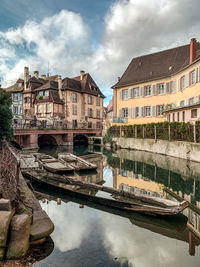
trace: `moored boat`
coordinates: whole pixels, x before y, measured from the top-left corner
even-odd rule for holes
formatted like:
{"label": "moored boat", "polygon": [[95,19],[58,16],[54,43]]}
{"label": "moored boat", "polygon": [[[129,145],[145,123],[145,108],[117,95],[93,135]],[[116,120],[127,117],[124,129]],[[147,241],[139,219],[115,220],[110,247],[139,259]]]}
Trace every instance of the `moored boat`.
{"label": "moored boat", "polygon": [[97,168],[97,166],[95,164],[91,163],[88,161],[84,160],[84,159],[74,155],[70,153],[59,153],[58,155],[58,159],[62,161],[65,164],[70,164],[75,170],[80,171],[96,170]]}
{"label": "moored boat", "polygon": [[[133,211],[149,215],[163,215],[161,216],[170,215],[175,215],[183,211],[188,205],[187,201],[178,202],[167,200],[157,200],[154,198],[145,198],[145,204],[137,201],[140,200],[140,201],[144,198],[137,195],[132,196],[131,201],[129,202],[107,198],[97,196],[93,195],[89,195],[78,191],[77,186],[81,188],[85,188],[99,190],[116,194],[120,194],[120,192],[112,188],[94,184],[86,183],[79,180],[69,178],[65,176],[55,175],[50,176],[46,173],[42,174],[41,172],[36,170],[32,171],[26,171],[22,171],[24,176],[40,186],[44,186],[45,188],[62,194],[66,194],[70,196],[75,197],[95,203],[106,206],[130,212],[134,212]],[[71,186],[63,186],[63,184],[67,184]],[[134,204],[134,199],[136,200]],[[73,186],[76,185],[76,188]]]}
{"label": "moored boat", "polygon": [[57,173],[61,174],[71,172],[73,172],[75,168],[70,164],[64,164],[59,160],[49,155],[44,154],[40,153],[35,153],[34,155],[38,161],[40,165],[41,166],[48,171],[53,173]]}

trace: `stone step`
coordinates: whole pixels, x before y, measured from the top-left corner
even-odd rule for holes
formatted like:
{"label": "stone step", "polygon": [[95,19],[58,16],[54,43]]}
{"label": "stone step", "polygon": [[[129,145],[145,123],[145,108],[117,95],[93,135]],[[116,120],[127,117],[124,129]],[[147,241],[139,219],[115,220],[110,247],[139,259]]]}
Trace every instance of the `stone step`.
{"label": "stone step", "polygon": [[12,207],[11,209],[11,203],[9,199],[5,199],[1,198],[0,201],[0,210],[3,211],[11,211]]}
{"label": "stone step", "polygon": [[0,260],[2,260],[4,255],[4,248],[6,247],[7,241],[8,231],[11,219],[14,214],[15,211],[13,210],[9,211],[0,211]]}
{"label": "stone step", "polygon": [[30,241],[33,241],[38,240],[44,238],[48,236],[52,233],[54,229],[54,225],[53,223],[48,216],[44,210],[40,210],[42,211],[38,211],[34,212],[33,217],[33,223],[31,226],[30,237]]}
{"label": "stone step", "polygon": [[11,221],[10,238],[7,251],[7,259],[11,260],[12,259],[18,259],[23,257],[26,255],[29,248],[30,225],[30,219],[28,215],[26,214],[22,214],[13,216]]}

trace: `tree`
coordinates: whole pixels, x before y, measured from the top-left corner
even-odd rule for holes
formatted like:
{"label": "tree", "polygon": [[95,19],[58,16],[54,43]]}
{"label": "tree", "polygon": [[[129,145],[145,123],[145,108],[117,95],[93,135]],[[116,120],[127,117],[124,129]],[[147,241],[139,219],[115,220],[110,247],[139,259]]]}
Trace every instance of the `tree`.
{"label": "tree", "polygon": [[0,89],[0,140],[1,142],[4,137],[9,141],[12,139],[13,132],[12,131],[12,113],[11,109],[12,101],[10,94],[7,93]]}

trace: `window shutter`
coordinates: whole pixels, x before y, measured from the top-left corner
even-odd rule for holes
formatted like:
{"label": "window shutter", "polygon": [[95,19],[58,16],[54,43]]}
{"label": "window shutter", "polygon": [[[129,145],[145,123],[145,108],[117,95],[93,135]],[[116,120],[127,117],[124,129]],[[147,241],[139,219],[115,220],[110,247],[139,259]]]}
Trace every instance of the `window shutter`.
{"label": "window shutter", "polygon": [[195,96],[197,97],[194,97],[194,102],[195,104],[199,102],[199,96]]}
{"label": "window shutter", "polygon": [[199,81],[198,77],[199,79],[198,72],[198,68],[196,68],[195,71],[195,82],[197,83]]}
{"label": "window shutter", "polygon": [[167,82],[166,85],[166,93],[170,93],[170,82]]}
{"label": "window shutter", "polygon": [[177,102],[177,107],[180,107],[180,101]]}
{"label": "window shutter", "polygon": [[182,90],[181,89],[181,79],[178,79],[178,91]]}
{"label": "window shutter", "polygon": [[164,94],[166,94],[166,83],[164,83]]}
{"label": "window shutter", "polygon": [[156,84],[153,84],[152,87],[152,95],[156,95]]}
{"label": "window shutter", "polygon": [[172,83],[172,91],[173,93],[176,92],[176,80],[173,80]]}
{"label": "window shutter", "polygon": [[128,118],[131,118],[131,108],[128,108]]}
{"label": "window shutter", "polygon": [[122,115],[122,109],[119,109],[119,116],[121,119]]}
{"label": "window shutter", "polygon": [[144,117],[144,107],[141,107],[141,117]]}
{"label": "window shutter", "polygon": [[190,74],[191,73],[187,73],[185,76],[185,84],[184,88],[189,87],[189,83],[190,79],[189,80]]}
{"label": "window shutter", "polygon": [[158,95],[159,87],[158,89],[158,84],[156,84],[156,95]]}
{"label": "window shutter", "polygon": [[156,114],[156,106],[152,106],[152,116],[154,116],[155,118]]}
{"label": "window shutter", "polygon": [[131,98],[131,92],[132,88],[129,88],[128,91],[128,98]]}
{"label": "window shutter", "polygon": [[140,87],[140,96],[143,97],[144,95],[144,87]]}
{"label": "window shutter", "polygon": [[200,83],[200,66],[198,69],[198,80]]}
{"label": "window shutter", "polygon": [[135,110],[135,108],[132,108],[131,117],[134,118]]}
{"label": "window shutter", "polygon": [[186,106],[190,103],[189,102],[188,99],[184,100],[184,106]]}
{"label": "window shutter", "polygon": [[131,98],[134,98],[134,90],[135,89],[131,88]]}
{"label": "window shutter", "polygon": [[122,100],[122,90],[120,90],[119,93],[119,99]]}

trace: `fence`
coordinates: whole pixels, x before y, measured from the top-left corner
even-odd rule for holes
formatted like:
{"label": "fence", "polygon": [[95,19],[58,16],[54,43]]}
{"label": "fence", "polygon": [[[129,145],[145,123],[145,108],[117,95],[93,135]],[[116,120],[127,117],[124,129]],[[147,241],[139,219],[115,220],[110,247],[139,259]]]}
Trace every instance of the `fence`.
{"label": "fence", "polygon": [[108,133],[110,136],[114,137],[137,138],[145,138],[157,140],[157,139],[173,141],[184,141],[191,142],[200,143],[200,125],[199,123],[192,125],[194,124],[186,123],[154,123],[156,124],[135,125],[113,126],[109,128]]}
{"label": "fence", "polygon": [[0,160],[0,197],[7,199],[10,199],[13,206],[17,206],[19,198],[19,191],[18,187],[19,183],[19,179],[20,161],[17,151],[12,147],[5,141],[3,141],[2,144],[2,154]]}

